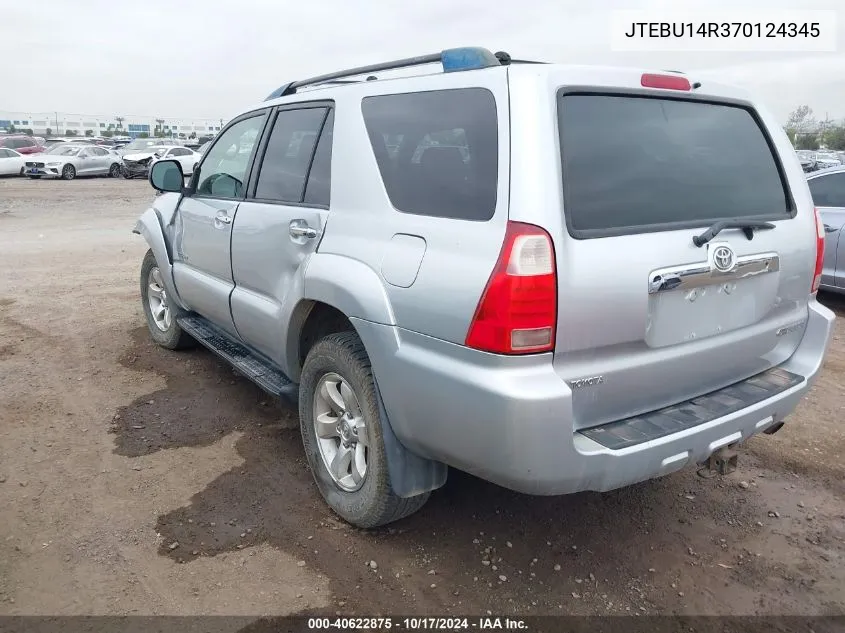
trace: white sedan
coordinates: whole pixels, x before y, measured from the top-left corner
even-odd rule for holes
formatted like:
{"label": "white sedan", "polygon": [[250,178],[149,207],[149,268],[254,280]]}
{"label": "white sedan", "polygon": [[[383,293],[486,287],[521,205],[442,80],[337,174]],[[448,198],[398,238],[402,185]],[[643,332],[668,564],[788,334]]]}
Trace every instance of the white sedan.
{"label": "white sedan", "polygon": [[195,167],[203,155],[186,147],[169,147],[161,154],[157,149],[158,160],[169,159],[179,161],[184,175],[189,177],[193,172]]}
{"label": "white sedan", "polygon": [[0,176],[15,175],[23,175],[25,161],[26,157],[11,149],[5,148],[0,148]]}

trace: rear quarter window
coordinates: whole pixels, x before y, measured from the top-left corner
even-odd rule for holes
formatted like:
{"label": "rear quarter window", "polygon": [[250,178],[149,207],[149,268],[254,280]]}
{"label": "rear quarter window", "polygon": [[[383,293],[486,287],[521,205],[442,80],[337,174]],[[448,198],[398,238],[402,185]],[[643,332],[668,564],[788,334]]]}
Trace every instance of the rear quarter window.
{"label": "rear quarter window", "polygon": [[401,212],[419,215],[479,221],[489,220],[494,214],[497,195],[498,155],[498,129],[495,99],[491,91],[481,88],[463,88],[446,90],[367,97],[362,100],[362,113],[384,185],[392,205]]}
{"label": "rear quarter window", "polygon": [[591,94],[565,94],[559,97],[558,108],[565,213],[570,232],[576,237],[592,237],[707,225],[720,219],[789,217],[791,204],[778,163],[767,138],[754,115],[743,107],[686,100]]}

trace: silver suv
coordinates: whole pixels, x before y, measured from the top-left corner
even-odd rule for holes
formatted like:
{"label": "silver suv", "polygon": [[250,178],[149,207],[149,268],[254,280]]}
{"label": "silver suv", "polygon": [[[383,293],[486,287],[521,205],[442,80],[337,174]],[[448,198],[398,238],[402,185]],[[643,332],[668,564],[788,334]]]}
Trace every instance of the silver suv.
{"label": "silver suv", "polygon": [[[357,526],[373,528],[418,510],[454,467],[520,492],[542,495],[611,490],[699,463],[726,473],[735,464],[735,447],[758,432],[775,433],[807,392],[819,371],[832,329],[834,314],[816,301],[825,239],[800,164],[776,118],[737,88],[690,80],[685,74],[520,62],[482,49],[456,49],[286,84],[230,122],[215,138],[186,187],[178,162],[156,162],[149,181],[161,194],[136,225],[150,247],[141,267],[141,297],[151,336],[171,350],[199,341],[271,393],[297,399],[305,452],[320,492],[334,512]],[[441,64],[430,74],[387,78],[382,71]]]}

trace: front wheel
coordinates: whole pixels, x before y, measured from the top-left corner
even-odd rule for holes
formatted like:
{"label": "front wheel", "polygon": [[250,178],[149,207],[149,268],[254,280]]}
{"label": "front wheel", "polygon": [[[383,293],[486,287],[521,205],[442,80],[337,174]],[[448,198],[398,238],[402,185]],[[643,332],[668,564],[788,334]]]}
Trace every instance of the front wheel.
{"label": "front wheel", "polygon": [[162,274],[152,250],[148,250],[142,262],[140,277],[140,285],[142,305],[152,339],[159,345],[168,349],[179,349],[193,346],[194,341],[179,325],[176,319],[186,313],[169,297],[163,281]]}
{"label": "front wheel", "polygon": [[117,163],[113,163],[110,167],[108,175],[113,178],[117,178],[121,173],[121,166]]}
{"label": "front wheel", "polygon": [[382,426],[370,362],[363,345],[354,331],[329,335],[317,342],[309,352],[303,367],[300,384],[299,413],[304,449],[318,489],[330,508],[348,522],[360,528],[374,528],[403,518],[419,510],[429,498],[429,492],[409,498],[397,497],[391,486],[383,440]]}
{"label": "front wheel", "polygon": [[127,179],[131,179],[132,177],[131,173],[130,173],[129,169],[124,166],[124,167],[121,168],[121,172],[124,178]]}
{"label": "front wheel", "polygon": [[68,164],[63,167],[61,174],[61,178],[64,180],[73,180],[76,176],[76,171],[73,165]]}

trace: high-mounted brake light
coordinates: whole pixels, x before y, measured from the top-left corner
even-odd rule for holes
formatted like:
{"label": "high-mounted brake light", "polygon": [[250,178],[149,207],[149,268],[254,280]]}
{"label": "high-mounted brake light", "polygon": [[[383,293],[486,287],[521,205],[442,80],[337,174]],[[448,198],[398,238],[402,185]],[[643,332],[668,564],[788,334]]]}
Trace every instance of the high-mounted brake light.
{"label": "high-mounted brake light", "polygon": [[684,77],[668,75],[652,74],[647,73],[642,75],[641,80],[642,87],[665,89],[671,90],[690,91],[691,87],[689,80]]}
{"label": "high-mounted brake light", "polygon": [[813,280],[811,290],[811,294],[815,294],[818,290],[820,285],[823,267],[825,243],[825,236],[824,225],[819,213],[818,209],[814,209],[815,219],[817,232],[816,251],[816,259]]}
{"label": "high-mounted brake light", "polygon": [[508,221],[504,243],[499,257],[475,312],[465,343],[468,347],[490,352],[506,354],[520,354],[553,351],[557,316],[557,294],[556,273],[553,244],[549,234],[538,226]]}

